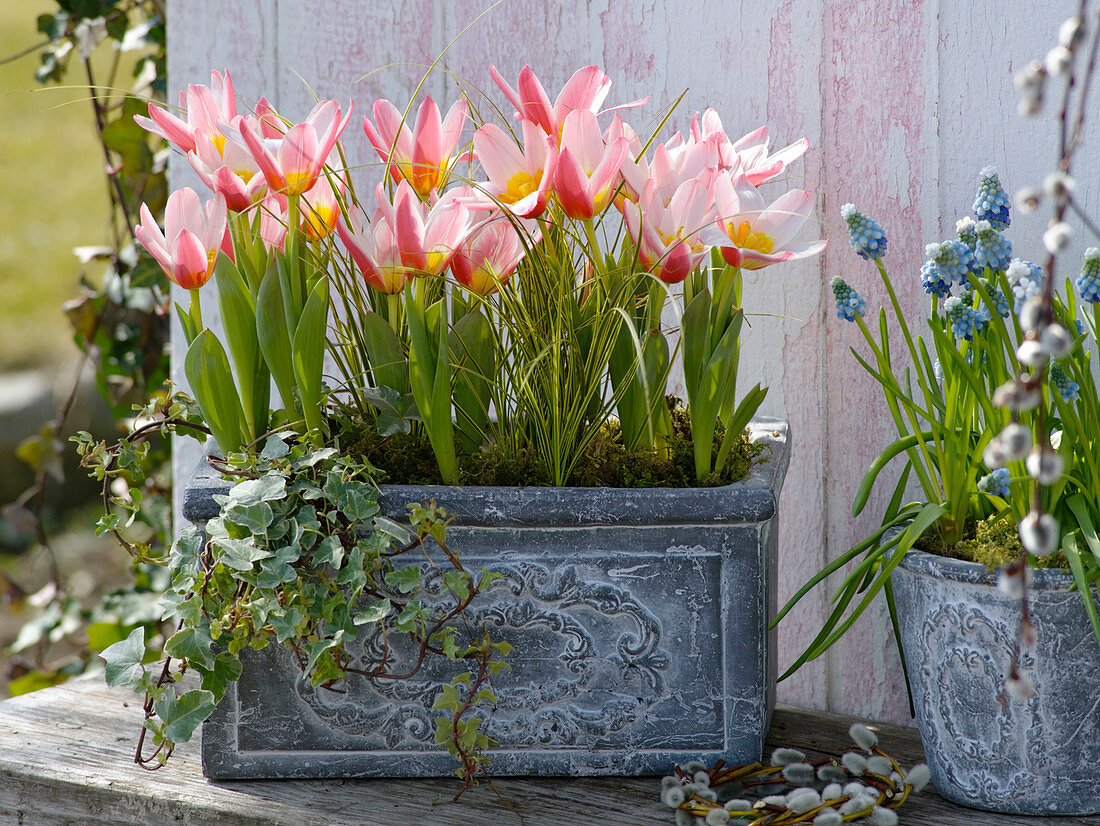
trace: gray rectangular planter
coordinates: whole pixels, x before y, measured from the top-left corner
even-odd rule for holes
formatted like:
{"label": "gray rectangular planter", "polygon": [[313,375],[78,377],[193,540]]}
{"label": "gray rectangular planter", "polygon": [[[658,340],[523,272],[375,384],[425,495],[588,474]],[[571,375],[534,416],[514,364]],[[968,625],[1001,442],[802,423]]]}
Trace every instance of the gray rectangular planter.
{"label": "gray rectangular planter", "polygon": [[[447,536],[469,570],[488,568],[503,576],[473,604],[477,620],[516,647],[508,659],[512,669],[493,679],[498,705],[487,722],[487,732],[502,745],[491,751],[491,771],[498,775],[630,775],[668,772],[674,763],[694,759],[740,763],[759,759],[773,708],[776,667],[775,631],[767,628],[776,608],[776,505],[790,455],[786,423],[762,419],[751,426],[755,438],[769,448],[744,481],[726,487],[694,489],[509,488],[385,486],[382,513],[400,519],[408,502],[433,498],[455,517]],[[436,663],[409,680],[391,681],[349,677],[346,694],[310,688],[285,650],[273,645],[261,652],[244,651],[245,672],[202,729],[203,769],[213,779],[452,775],[456,761],[434,745],[432,704],[442,684],[461,668],[452,663]],[[201,467],[186,492],[184,514],[198,525],[218,513],[211,496],[228,487],[207,467]],[[351,654],[371,657],[369,639]]]}

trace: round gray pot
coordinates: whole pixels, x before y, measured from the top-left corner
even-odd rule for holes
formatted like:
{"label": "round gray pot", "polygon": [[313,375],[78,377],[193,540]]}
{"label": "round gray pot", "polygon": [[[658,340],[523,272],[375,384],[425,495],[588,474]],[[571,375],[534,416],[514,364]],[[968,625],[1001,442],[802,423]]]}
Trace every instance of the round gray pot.
{"label": "round gray pot", "polygon": [[1021,664],[1035,682],[1035,693],[1025,701],[1006,697],[1003,687],[1017,637],[1021,601],[998,591],[995,574],[978,564],[911,551],[892,574],[903,649],[920,732],[935,787],[943,797],[966,806],[1009,814],[1100,814],[1100,651],[1079,594],[1069,589],[1073,579],[1065,573],[1033,569],[1028,601],[1039,642],[1021,653]]}

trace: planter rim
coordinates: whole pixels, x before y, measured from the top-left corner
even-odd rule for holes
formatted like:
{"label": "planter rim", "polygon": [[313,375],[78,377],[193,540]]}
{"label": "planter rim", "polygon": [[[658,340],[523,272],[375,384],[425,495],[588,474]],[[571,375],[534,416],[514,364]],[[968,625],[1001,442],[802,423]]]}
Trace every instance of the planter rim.
{"label": "planter rim", "polygon": [[[918,550],[909,550],[899,565],[907,571],[960,582],[997,587],[997,571],[991,571],[984,565],[976,562],[941,556]],[[1070,588],[1074,583],[1072,575],[1059,569],[1034,568],[1029,566],[1029,589],[1048,590],[1064,590]]]}
{"label": "planter rim", "polygon": [[[419,485],[380,485],[382,514],[392,518],[405,516],[407,502],[433,500],[465,525],[519,526],[530,525],[544,526],[710,524],[766,521],[775,515],[778,495],[790,460],[789,423],[776,418],[757,417],[748,426],[751,439],[770,448],[770,454],[752,466],[744,479],[724,487],[698,488],[503,487]],[[219,509],[211,496],[226,493],[230,486],[203,457],[184,494],[183,516],[199,524],[217,515]]]}

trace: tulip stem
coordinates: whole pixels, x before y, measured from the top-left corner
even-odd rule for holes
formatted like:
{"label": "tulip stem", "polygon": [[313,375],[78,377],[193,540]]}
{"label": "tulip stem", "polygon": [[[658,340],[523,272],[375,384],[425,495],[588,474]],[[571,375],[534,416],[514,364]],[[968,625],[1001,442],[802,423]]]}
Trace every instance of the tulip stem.
{"label": "tulip stem", "polygon": [[189,290],[190,298],[190,306],[189,310],[193,323],[196,336],[203,331],[204,327],[202,317],[201,308],[200,289],[196,288]]}
{"label": "tulip stem", "polygon": [[599,275],[604,274],[604,264],[593,222],[591,219],[584,220],[585,233],[589,244],[592,261],[596,272]]}

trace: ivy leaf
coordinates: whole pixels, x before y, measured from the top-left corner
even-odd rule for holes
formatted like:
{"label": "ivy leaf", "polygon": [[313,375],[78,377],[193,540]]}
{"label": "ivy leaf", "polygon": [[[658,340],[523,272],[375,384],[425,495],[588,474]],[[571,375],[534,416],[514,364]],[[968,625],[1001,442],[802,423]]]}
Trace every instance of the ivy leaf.
{"label": "ivy leaf", "polygon": [[420,567],[416,565],[412,565],[403,568],[390,570],[384,575],[384,579],[387,584],[397,588],[403,593],[409,593],[417,589],[420,583],[421,575]]}
{"label": "ivy leaf", "polygon": [[138,677],[144,675],[142,660],[145,654],[144,627],[139,626],[125,639],[106,648],[99,656],[105,661],[105,678],[108,685],[112,687],[131,684],[139,681]]}
{"label": "ivy leaf", "polygon": [[344,558],[344,550],[343,545],[339,537],[334,535],[329,535],[322,540],[314,552],[313,563],[318,566],[328,565],[335,569],[340,568]]}
{"label": "ivy leaf", "polygon": [[242,665],[238,656],[227,651],[223,651],[218,653],[214,660],[213,669],[203,674],[202,687],[211,692],[216,703],[223,697],[229,684],[235,682],[240,676],[242,672]]}
{"label": "ivy leaf", "polygon": [[303,613],[296,605],[278,612],[273,612],[269,618],[269,623],[274,630],[278,642],[282,643],[291,637],[296,636],[298,632],[298,627],[305,617]]}
{"label": "ivy leaf", "polygon": [[376,489],[367,484],[354,482],[346,485],[341,492],[337,503],[339,507],[351,522],[363,522],[376,515],[379,511]]}
{"label": "ivy leaf", "polygon": [[356,614],[353,619],[353,623],[358,626],[380,621],[386,617],[390,612],[392,608],[390,600],[386,598],[362,611]]}
{"label": "ivy leaf", "polygon": [[229,503],[248,506],[279,499],[286,498],[286,478],[276,473],[269,473],[259,478],[246,480],[235,485],[229,492]]}
{"label": "ivy leaf", "polygon": [[414,534],[402,525],[394,521],[384,517],[377,517],[374,521],[374,525],[378,530],[394,539],[399,543],[404,544],[410,543],[414,539]]}
{"label": "ivy leaf", "polygon": [[252,504],[233,503],[223,509],[224,519],[241,527],[252,534],[263,534],[271,524],[274,518],[274,514],[270,505],[265,500]]}
{"label": "ivy leaf", "polygon": [[384,438],[400,433],[409,434],[413,421],[420,421],[420,416],[412,393],[402,394],[388,386],[364,388],[361,392],[365,401],[377,410],[375,426],[380,437]]}
{"label": "ivy leaf", "polygon": [[283,439],[278,434],[271,434],[266,441],[263,450],[261,451],[260,458],[266,460],[271,460],[285,457],[289,452],[289,447]]}
{"label": "ivy leaf", "polygon": [[174,693],[174,688],[170,688],[165,697],[154,704],[154,709],[157,715],[164,723],[163,736],[174,743],[185,743],[189,741],[198,726],[213,713],[215,707],[214,696],[211,691],[200,689],[189,691],[177,698]]}
{"label": "ivy leaf", "polygon": [[465,600],[470,595],[470,583],[471,577],[467,572],[455,570],[449,570],[444,573],[444,582],[447,589],[454,594],[459,601]]}
{"label": "ivy leaf", "polygon": [[193,628],[182,628],[165,643],[164,652],[169,656],[179,659],[186,659],[192,664],[207,670],[214,669],[214,656],[211,650],[213,642],[208,632]]}
{"label": "ivy leaf", "polygon": [[218,537],[211,540],[211,546],[222,553],[216,556],[216,561],[238,571],[251,571],[254,563],[258,561],[272,556],[272,552],[256,547],[251,539],[235,539],[228,537]]}
{"label": "ivy leaf", "polygon": [[299,559],[301,549],[296,543],[279,548],[272,557],[261,561],[261,572],[257,579],[256,586],[262,589],[272,589],[281,584],[291,582],[297,577],[297,572],[291,565]]}

